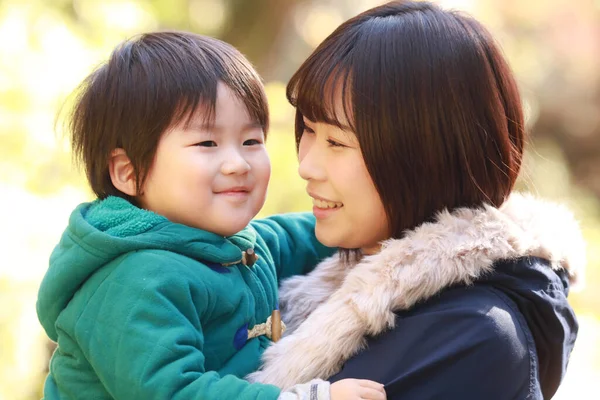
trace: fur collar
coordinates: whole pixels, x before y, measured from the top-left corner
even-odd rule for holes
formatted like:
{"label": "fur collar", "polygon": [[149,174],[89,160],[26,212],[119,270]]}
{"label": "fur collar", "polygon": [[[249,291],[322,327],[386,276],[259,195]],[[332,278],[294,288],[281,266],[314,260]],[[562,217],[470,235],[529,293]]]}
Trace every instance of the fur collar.
{"label": "fur collar", "polygon": [[529,195],[514,194],[498,209],[488,206],[478,209],[458,209],[451,213],[446,211],[439,213],[435,222],[421,225],[401,239],[386,241],[378,254],[367,256],[354,266],[343,265],[337,255],[323,262],[309,275],[293,277],[282,284],[279,302],[289,330],[285,337],[268,348],[263,355],[263,368],[247,377],[250,381],[274,384],[284,389],[315,378],[326,379],[338,372],[344,362],[355,354],[365,345],[365,335],[376,335],[394,326],[394,311],[412,307],[416,302],[429,298],[444,288],[457,283],[469,284],[483,274],[492,270],[494,261],[529,256],[536,256],[549,260],[553,269],[567,269],[572,282],[579,278],[585,263],[585,245],[578,225],[570,212],[564,207],[537,199]]}

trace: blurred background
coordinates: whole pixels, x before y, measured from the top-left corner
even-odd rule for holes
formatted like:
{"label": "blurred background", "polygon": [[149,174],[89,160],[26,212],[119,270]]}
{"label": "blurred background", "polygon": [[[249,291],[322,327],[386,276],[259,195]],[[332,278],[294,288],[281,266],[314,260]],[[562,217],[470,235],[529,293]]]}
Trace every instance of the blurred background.
{"label": "blurred background", "polygon": [[[287,103],[284,93],[286,81],[314,47],[344,20],[383,2],[370,0],[40,0],[0,0],[0,250],[0,400],[39,399],[52,346],[39,325],[35,312],[36,290],[47,266],[49,255],[66,224],[69,213],[78,203],[91,199],[81,172],[72,166],[68,142],[54,118],[70,92],[122,40],[140,32],[164,29],[183,29],[218,37],[238,47],[254,64],[266,82],[272,115],[272,129],[267,143],[274,169],[267,204],[260,215],[311,209],[302,181],[298,178],[293,136],[293,110]],[[565,380],[556,399],[598,398],[600,371],[600,0],[438,0],[442,6],[466,11],[485,23],[497,38],[516,73],[524,98],[531,138],[519,188],[568,204],[576,213],[588,242],[588,263],[585,286],[569,297],[580,319],[580,333]]]}

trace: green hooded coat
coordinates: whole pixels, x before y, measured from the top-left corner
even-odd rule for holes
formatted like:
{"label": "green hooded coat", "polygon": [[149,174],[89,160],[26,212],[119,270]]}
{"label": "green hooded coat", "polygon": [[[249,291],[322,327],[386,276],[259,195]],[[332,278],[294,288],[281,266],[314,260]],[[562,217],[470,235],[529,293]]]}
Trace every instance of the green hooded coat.
{"label": "green hooded coat", "polygon": [[[68,226],[50,259],[50,265],[39,290],[37,309],[39,319],[49,337],[59,345],[50,362],[50,371],[44,389],[45,399],[256,399],[275,400],[281,391],[275,386],[248,383],[241,378],[258,368],[261,354],[271,341],[264,336],[248,339],[248,330],[257,324],[264,323],[278,304],[277,290],[279,280],[288,276],[307,273],[323,258],[334,251],[319,244],[314,235],[314,217],[310,214],[287,214],[254,221],[244,231],[227,238],[218,235],[172,222],[161,216],[138,208],[118,197],[79,205],[71,215]],[[259,257],[254,265],[246,266],[241,262],[242,252],[252,248]]]}

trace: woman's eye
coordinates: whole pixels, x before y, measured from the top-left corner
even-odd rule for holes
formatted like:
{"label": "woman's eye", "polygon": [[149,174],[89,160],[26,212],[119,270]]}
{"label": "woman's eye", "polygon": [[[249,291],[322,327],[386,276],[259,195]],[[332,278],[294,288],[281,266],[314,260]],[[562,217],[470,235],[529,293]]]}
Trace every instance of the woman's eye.
{"label": "woman's eye", "polygon": [[303,133],[313,134],[315,133],[313,129],[308,126],[303,120],[301,123],[301,126]]}
{"label": "woman's eye", "polygon": [[344,145],[331,139],[327,139],[327,143],[328,143],[330,147],[348,147]]}
{"label": "woman's eye", "polygon": [[245,146],[249,146],[258,145],[262,144],[262,141],[255,139],[252,139],[244,141],[243,145]]}
{"label": "woman's eye", "polygon": [[203,147],[217,147],[217,143],[214,141],[203,141],[198,143],[197,142],[196,146]]}

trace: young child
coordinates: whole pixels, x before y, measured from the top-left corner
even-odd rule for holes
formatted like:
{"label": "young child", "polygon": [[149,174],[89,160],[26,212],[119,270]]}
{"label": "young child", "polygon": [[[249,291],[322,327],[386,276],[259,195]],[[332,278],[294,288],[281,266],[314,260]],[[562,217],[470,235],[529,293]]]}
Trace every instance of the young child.
{"label": "young child", "polygon": [[70,121],[74,155],[84,164],[90,186],[99,199],[78,206],[50,259],[50,266],[40,287],[37,308],[39,319],[50,338],[59,344],[52,358],[44,390],[46,399],[249,399],[306,398],[386,398],[381,385],[370,381],[348,380],[333,384],[316,380],[282,393],[276,386],[249,383],[241,378],[258,368],[262,352],[281,332],[276,320],[269,317],[278,305],[278,281],[286,276],[305,273],[333,250],[320,245],[314,237],[314,217],[309,214],[288,214],[250,223],[264,203],[271,168],[264,144],[268,123],[268,108],[262,82],[247,60],[235,49],[222,41],[189,33],[166,32],[144,34],[117,47],[108,61],[83,81]]}

